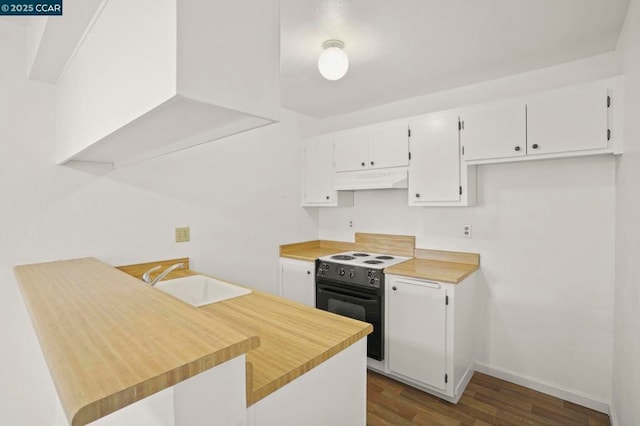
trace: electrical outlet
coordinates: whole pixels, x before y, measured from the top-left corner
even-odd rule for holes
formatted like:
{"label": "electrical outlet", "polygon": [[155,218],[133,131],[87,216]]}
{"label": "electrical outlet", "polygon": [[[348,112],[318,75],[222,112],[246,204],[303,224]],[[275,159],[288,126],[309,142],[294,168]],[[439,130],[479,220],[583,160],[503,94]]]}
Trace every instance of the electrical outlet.
{"label": "electrical outlet", "polygon": [[176,243],[185,242],[189,242],[190,240],[190,228],[188,227],[178,227],[176,228],[175,229],[175,239]]}
{"label": "electrical outlet", "polygon": [[350,219],[348,227],[351,228],[353,228],[353,221],[351,220]]}
{"label": "electrical outlet", "polygon": [[471,225],[463,225],[463,237],[467,238],[471,238],[472,236],[472,229]]}

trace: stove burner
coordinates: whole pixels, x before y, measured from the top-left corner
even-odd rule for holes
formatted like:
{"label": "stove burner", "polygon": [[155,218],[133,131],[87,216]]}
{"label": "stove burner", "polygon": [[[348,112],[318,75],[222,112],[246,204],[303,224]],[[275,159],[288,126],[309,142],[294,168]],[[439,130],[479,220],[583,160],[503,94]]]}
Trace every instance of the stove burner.
{"label": "stove burner", "polygon": [[392,256],[384,255],[380,255],[382,256],[378,256],[374,259],[389,260],[391,260],[395,258]]}
{"label": "stove burner", "polygon": [[371,264],[380,264],[384,263],[383,261],[379,260],[367,260],[362,263]]}
{"label": "stove burner", "polygon": [[369,254],[365,253],[353,253],[352,256],[361,257],[366,257],[370,256]]}
{"label": "stove burner", "polygon": [[355,259],[355,257],[348,255],[335,255],[330,257],[333,259],[338,260],[351,260]]}

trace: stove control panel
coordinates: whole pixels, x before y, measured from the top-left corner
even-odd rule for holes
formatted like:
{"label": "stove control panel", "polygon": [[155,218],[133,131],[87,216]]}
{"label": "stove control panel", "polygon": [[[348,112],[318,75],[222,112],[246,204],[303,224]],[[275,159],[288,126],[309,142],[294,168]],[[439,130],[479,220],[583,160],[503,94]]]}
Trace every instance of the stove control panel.
{"label": "stove control panel", "polygon": [[316,278],[329,280],[370,287],[380,288],[383,280],[383,274],[381,270],[371,269],[359,266],[351,266],[322,261],[318,263],[316,274]]}

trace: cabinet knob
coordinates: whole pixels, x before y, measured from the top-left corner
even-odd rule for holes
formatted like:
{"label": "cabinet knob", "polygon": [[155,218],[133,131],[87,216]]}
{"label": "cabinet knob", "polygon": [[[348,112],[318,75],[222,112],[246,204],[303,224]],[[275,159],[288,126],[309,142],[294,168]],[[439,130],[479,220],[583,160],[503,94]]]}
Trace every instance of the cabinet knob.
{"label": "cabinet knob", "polygon": [[360,164],[364,167],[365,166],[365,162],[363,162]]}
{"label": "cabinet knob", "polygon": [[371,166],[374,166],[374,161],[372,161],[370,162]]}
{"label": "cabinet knob", "polygon": [[521,150],[520,146],[516,146],[514,149],[516,150],[514,151],[520,151]]}
{"label": "cabinet knob", "polygon": [[532,147],[534,149],[538,149],[539,147],[539,145],[537,144],[533,144]]}
{"label": "cabinet knob", "polygon": [[329,200],[330,200],[330,196],[326,196],[326,199]]}
{"label": "cabinet knob", "polygon": [[416,193],[415,196],[416,198],[420,198],[420,193]]}
{"label": "cabinet knob", "polygon": [[309,275],[312,273],[308,270],[307,273]]}
{"label": "cabinet knob", "polygon": [[396,285],[395,287],[394,285],[392,288],[393,291],[396,291],[397,289]]}

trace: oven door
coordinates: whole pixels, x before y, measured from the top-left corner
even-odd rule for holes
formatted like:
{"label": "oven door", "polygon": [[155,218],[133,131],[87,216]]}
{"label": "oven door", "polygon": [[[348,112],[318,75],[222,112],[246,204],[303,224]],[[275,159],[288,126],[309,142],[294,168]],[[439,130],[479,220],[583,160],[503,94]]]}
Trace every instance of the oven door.
{"label": "oven door", "polygon": [[316,285],[316,307],[323,310],[369,323],[373,325],[373,331],[367,338],[367,355],[372,358],[378,360],[383,360],[384,356],[383,345],[383,324],[382,320],[383,302],[378,292],[369,292],[364,289],[357,289],[340,284],[336,284],[325,281],[318,281]]}

